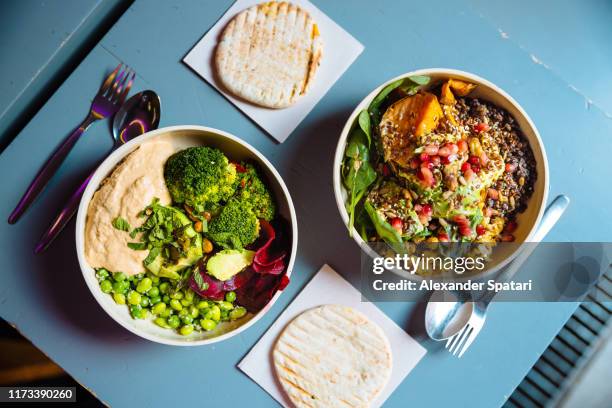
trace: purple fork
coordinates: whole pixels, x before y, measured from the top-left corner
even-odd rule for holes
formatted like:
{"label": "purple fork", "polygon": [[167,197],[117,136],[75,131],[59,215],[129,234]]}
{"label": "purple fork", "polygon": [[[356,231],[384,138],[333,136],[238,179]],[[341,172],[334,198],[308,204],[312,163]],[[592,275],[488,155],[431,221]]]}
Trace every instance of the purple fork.
{"label": "purple fork", "polygon": [[85,119],[73,133],[68,136],[54,152],[40,170],[9,217],[8,222],[14,225],[44,188],[60,166],[81,136],[93,122],[114,115],[124,101],[132,85],[135,74],[129,67],[119,64],[103,83],[93,101],[89,113]]}

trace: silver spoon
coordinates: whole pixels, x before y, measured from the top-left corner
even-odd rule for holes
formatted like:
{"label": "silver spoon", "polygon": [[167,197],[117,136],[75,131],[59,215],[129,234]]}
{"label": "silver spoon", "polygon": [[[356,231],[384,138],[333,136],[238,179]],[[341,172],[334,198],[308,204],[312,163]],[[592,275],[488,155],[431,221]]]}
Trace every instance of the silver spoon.
{"label": "silver spoon", "polygon": [[[133,96],[121,106],[119,110],[115,115],[113,120],[112,131],[114,142],[112,150],[113,150],[142,134],[155,129],[159,126],[160,115],[161,111],[161,102],[159,96],[153,91],[147,90],[139,93]],[[77,211],[82,195],[93,174],[93,172],[87,178],[71,196],[62,210],[57,216],[43,235],[35,247],[34,252],[37,254],[47,249],[48,247],[64,228]]]}
{"label": "silver spoon", "polygon": [[[430,338],[438,341],[447,339],[459,333],[471,319],[479,320],[483,324],[486,317],[486,310],[492,298],[474,302],[468,299],[459,299],[458,293],[450,292],[434,292],[431,296],[425,311],[425,329]],[[548,206],[531,241],[536,243],[541,241],[557,222],[569,204],[569,197],[560,195]],[[497,278],[503,280],[514,275],[535,248],[535,245],[528,245],[517,257]],[[455,297],[456,301],[440,301],[443,297],[447,300],[449,296]]]}

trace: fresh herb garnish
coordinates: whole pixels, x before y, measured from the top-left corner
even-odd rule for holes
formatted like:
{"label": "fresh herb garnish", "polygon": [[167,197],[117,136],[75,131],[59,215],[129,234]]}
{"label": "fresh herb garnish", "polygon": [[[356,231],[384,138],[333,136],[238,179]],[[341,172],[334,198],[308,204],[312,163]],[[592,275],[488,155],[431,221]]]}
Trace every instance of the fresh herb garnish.
{"label": "fresh herb garnish", "polygon": [[197,267],[193,270],[193,274],[194,280],[200,290],[203,291],[208,290],[209,286],[208,282],[205,282],[200,273]]}
{"label": "fresh herb garnish", "polygon": [[121,217],[116,217],[112,222],[113,227],[119,230],[124,231],[128,231],[131,229],[130,225],[128,221]]}
{"label": "fresh herb garnish", "polygon": [[130,249],[137,250],[143,250],[147,249],[147,244],[142,242],[130,242],[126,244]]}

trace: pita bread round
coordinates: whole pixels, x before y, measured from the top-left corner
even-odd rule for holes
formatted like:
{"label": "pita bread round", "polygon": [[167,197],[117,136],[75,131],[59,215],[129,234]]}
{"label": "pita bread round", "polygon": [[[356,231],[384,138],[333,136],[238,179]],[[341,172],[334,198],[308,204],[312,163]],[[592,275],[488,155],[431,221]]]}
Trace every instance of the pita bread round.
{"label": "pita bread round", "polygon": [[322,56],[322,45],[317,25],[306,11],[292,3],[271,1],[253,6],[241,12],[230,21],[222,33],[215,55],[215,63],[218,76],[223,85],[235,95],[250,102],[266,107],[275,108],[283,108],[294,104],[298,98],[306,93],[314,77]]}
{"label": "pita bread round", "polygon": [[287,325],[277,341],[273,353],[273,360],[277,377],[287,395],[296,407],[369,407],[388,382],[392,368],[392,359],[390,345],[381,328],[359,312],[349,307],[338,305],[324,305],[304,312]]}

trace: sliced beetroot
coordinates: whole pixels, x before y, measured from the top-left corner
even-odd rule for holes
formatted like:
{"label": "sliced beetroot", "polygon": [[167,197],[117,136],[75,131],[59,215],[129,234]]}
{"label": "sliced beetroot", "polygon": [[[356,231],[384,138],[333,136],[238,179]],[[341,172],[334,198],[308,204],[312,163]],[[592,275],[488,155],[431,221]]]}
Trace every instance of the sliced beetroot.
{"label": "sliced beetroot", "polygon": [[236,291],[237,298],[237,302],[246,308],[250,313],[255,313],[262,309],[271,299],[276,292],[281,282],[281,277],[277,275],[266,274],[266,275],[256,273],[251,277],[247,283]]}
{"label": "sliced beetroot", "polygon": [[283,257],[275,262],[269,265],[261,265],[257,263],[253,263],[252,267],[255,272],[262,274],[270,274],[277,275],[283,272],[285,268],[285,264],[283,258]]}
{"label": "sliced beetroot", "polygon": [[237,274],[228,280],[223,282],[223,290],[228,291],[233,291],[243,286],[250,278],[253,273],[253,269],[249,268]]}
{"label": "sliced beetroot", "polygon": [[[288,245],[287,244],[287,227],[285,222],[275,220],[273,225],[262,220],[262,233],[266,234],[268,238],[263,246],[260,247],[256,252],[254,259],[254,264],[258,264],[261,266],[271,266],[278,263],[278,262],[286,257]],[[269,234],[271,230],[273,233]]]}
{"label": "sliced beetroot", "polygon": [[192,290],[202,297],[207,299],[214,300],[221,300],[225,297],[224,282],[217,279],[206,273],[205,269],[201,266],[196,271],[195,273],[199,273],[202,278],[204,282],[208,284],[208,288],[205,290],[201,290],[198,285],[195,281],[193,275],[190,279],[189,284]]}

